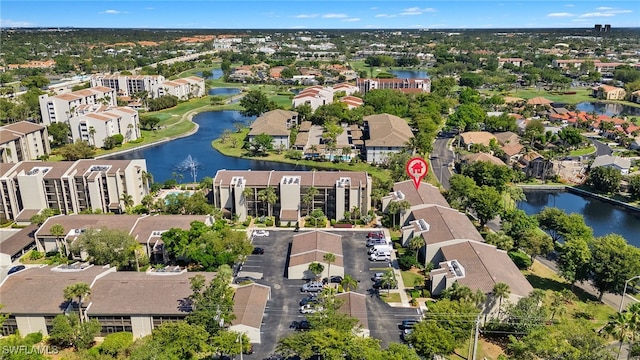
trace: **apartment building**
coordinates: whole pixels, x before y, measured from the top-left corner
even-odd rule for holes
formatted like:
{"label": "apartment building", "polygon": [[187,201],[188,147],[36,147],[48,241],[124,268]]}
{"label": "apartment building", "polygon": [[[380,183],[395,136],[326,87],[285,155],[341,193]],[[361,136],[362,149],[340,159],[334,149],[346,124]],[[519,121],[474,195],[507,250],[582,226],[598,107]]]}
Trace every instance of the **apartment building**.
{"label": "apartment building", "polygon": [[201,97],[205,95],[205,79],[195,76],[191,76],[189,77],[168,81],[164,81],[160,86],[158,90],[158,96],[171,95],[175,96],[181,100],[187,100],[196,97]]}
{"label": "apartment building", "polygon": [[291,145],[290,140],[290,129],[298,125],[298,114],[297,112],[278,109],[264,113],[254,121],[250,126],[250,130],[248,134],[248,141],[252,142],[255,137],[262,134],[266,134],[272,136],[272,144],[274,148],[282,147],[287,150]]}
{"label": "apartment building", "polygon": [[503,64],[511,64],[517,67],[521,67],[523,62],[523,59],[521,58],[498,58],[498,67],[501,68],[505,65]]}
{"label": "apartment building", "polygon": [[119,134],[123,135],[125,143],[140,138],[139,119],[138,112],[132,108],[124,107],[110,107],[106,108],[92,109],[97,111],[80,112],[79,116],[71,117],[69,121],[72,137],[75,140],[87,141],[90,145],[97,147],[103,147],[105,139],[114,135]]}
{"label": "apartment building", "polygon": [[21,222],[28,222],[31,217],[46,208],[55,209],[64,214],[76,213],[86,210],[121,213],[125,207],[120,200],[124,194],[130,195],[134,205],[140,204],[143,197],[149,193],[148,184],[145,174],[147,170],[145,159],[127,160],[107,160],[85,159],[72,162],[68,161],[58,162],[43,162],[25,161],[14,164],[0,164],[0,217]]}
{"label": "apartment building", "polygon": [[358,78],[356,81],[356,87],[358,87],[360,93],[364,95],[369,91],[379,89],[389,89],[401,91],[405,93],[421,93],[419,92],[429,93],[431,89],[431,81],[429,78],[419,79],[394,78],[390,79],[377,79]]}
{"label": "apartment building", "polygon": [[16,163],[22,161],[35,160],[44,155],[49,155],[51,152],[48,133],[45,126],[25,121],[22,121],[0,127],[0,163]]}
{"label": "apartment building", "polygon": [[596,72],[603,74],[609,74],[613,72],[616,68],[626,64],[615,62],[602,62],[597,60],[589,59],[554,59],[552,62],[552,66],[556,68],[564,69],[571,68],[580,68],[584,62],[592,62]]}
{"label": "apartment building", "polygon": [[[295,107],[305,104],[309,104],[314,111],[320,106],[333,103],[335,93],[344,93],[344,96],[348,96],[360,91],[357,87],[353,85],[345,83],[341,83],[331,87],[323,87],[319,85],[313,86],[306,88],[293,98],[292,102],[292,106]],[[353,102],[358,100],[352,100]]]}
{"label": "apartment building", "polygon": [[[259,216],[274,214],[280,222],[295,224],[299,219],[313,209],[321,209],[328,218],[340,220],[344,218],[345,211],[350,211],[358,207],[363,215],[370,210],[372,179],[366,172],[318,171],[262,171],[240,170],[219,170],[214,178],[213,191],[214,205],[222,209],[230,216],[236,214],[242,221],[249,216]],[[278,200],[272,204],[261,200],[260,192],[269,187],[274,188]],[[306,204],[303,200],[310,188],[317,189],[317,194],[313,196],[311,203]]]}
{"label": "apartment building", "polygon": [[41,115],[43,124],[47,126],[56,122],[63,122],[68,123],[71,117],[79,115],[82,106],[100,105],[109,106],[117,106],[116,97],[116,90],[108,87],[100,86],[96,86],[90,88],[53,96],[46,95],[40,95],[39,100]]}
{"label": "apartment building", "polygon": [[91,76],[91,86],[100,86],[115,89],[117,95],[123,97],[125,96],[132,97],[139,93],[146,92],[150,98],[154,98],[161,96],[160,93],[161,84],[166,81],[162,75],[119,75],[99,74]]}
{"label": "apartment building", "polygon": [[378,114],[364,117],[363,129],[364,143],[366,154],[366,161],[369,163],[378,164],[384,162],[387,157],[390,153],[396,153],[406,149],[408,141],[413,138],[413,134],[407,122],[403,119],[393,115],[387,114]]}

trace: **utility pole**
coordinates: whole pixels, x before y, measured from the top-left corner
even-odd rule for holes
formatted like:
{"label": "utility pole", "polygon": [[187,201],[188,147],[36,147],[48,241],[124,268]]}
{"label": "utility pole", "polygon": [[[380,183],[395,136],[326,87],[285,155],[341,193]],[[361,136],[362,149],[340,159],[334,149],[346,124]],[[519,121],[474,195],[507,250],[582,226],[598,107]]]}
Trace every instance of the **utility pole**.
{"label": "utility pole", "polygon": [[477,316],[475,323],[476,327],[474,341],[473,352],[472,356],[472,360],[476,360],[476,355],[478,342],[479,332],[480,315]]}

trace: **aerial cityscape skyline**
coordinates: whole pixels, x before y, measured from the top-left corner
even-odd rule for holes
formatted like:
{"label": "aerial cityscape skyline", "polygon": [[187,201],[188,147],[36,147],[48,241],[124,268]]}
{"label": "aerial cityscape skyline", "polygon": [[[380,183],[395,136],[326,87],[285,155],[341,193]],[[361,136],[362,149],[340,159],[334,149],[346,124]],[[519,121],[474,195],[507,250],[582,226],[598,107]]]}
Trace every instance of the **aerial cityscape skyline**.
{"label": "aerial cityscape skyline", "polygon": [[168,1],[159,2],[143,1],[10,1],[4,1],[0,21],[0,27],[78,27],[101,28],[185,28],[237,29],[324,29],[397,28],[417,29],[528,28],[574,28],[591,27],[595,24],[610,24],[614,27],[640,27],[640,19],[637,15],[640,5],[631,1],[522,1],[518,2],[506,1],[344,1],[326,0],[310,2],[306,1],[188,1],[184,2]]}

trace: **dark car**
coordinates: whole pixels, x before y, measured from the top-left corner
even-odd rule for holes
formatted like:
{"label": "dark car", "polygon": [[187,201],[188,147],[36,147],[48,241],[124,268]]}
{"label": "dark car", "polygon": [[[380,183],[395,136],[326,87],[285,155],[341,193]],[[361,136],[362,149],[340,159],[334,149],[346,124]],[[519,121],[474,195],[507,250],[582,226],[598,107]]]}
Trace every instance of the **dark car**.
{"label": "dark car", "polygon": [[323,284],[326,284],[330,282],[330,283],[334,283],[341,284],[343,280],[343,277],[339,276],[332,276],[330,279],[326,278],[323,279]]}
{"label": "dark car", "polygon": [[252,250],[252,254],[263,255],[264,253],[264,249],[259,247],[254,247],[253,252]]}
{"label": "dark car", "polygon": [[311,325],[307,320],[304,320],[300,321],[294,321],[292,325],[292,326],[295,330],[302,331],[309,330],[311,329]]}
{"label": "dark car", "polygon": [[26,267],[23,265],[18,265],[13,267],[8,271],[8,275],[18,272],[25,269]]}
{"label": "dark car", "polygon": [[407,320],[403,320],[401,324],[401,329],[405,330],[408,329],[412,329],[419,321],[420,320],[412,319],[405,319]]}
{"label": "dark car", "polygon": [[235,284],[242,284],[255,282],[257,279],[250,277],[246,276],[242,276],[244,277],[236,277],[234,281]]}
{"label": "dark car", "polygon": [[310,295],[305,298],[302,299],[299,303],[300,306],[303,306],[310,303],[317,303],[318,301],[318,297],[314,294],[312,295]]}
{"label": "dark car", "polygon": [[383,284],[382,280],[378,280],[373,284],[373,288],[376,289],[395,289],[397,288],[397,284],[394,286],[393,287],[383,286]]}

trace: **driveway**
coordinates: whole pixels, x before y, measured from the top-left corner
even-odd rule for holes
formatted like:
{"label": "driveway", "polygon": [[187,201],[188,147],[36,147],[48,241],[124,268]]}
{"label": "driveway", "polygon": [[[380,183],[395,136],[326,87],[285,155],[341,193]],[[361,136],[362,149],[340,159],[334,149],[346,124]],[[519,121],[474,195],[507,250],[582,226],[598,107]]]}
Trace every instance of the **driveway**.
{"label": "driveway", "polygon": [[596,151],[595,156],[610,155],[613,153],[613,150],[606,144],[597,140],[593,139],[592,138],[592,142],[596,147]]}
{"label": "driveway", "polygon": [[449,188],[449,180],[451,176],[450,164],[453,164],[455,158],[453,151],[449,150],[448,144],[451,139],[449,138],[436,138],[433,145],[433,150],[430,156],[431,170],[445,190]]}
{"label": "driveway", "polygon": [[[250,255],[243,266],[242,272],[261,273],[264,277],[256,282],[271,286],[272,296],[266,307],[261,330],[261,344],[254,344],[254,355],[243,355],[248,359],[262,359],[274,354],[278,339],[289,335],[295,331],[291,326],[294,321],[304,320],[305,316],[299,313],[299,301],[307,295],[300,292],[300,288],[305,280],[285,279],[285,271],[291,243],[294,234],[292,230],[270,230],[269,237],[253,237],[253,245],[265,249],[264,255]],[[377,292],[373,290],[371,278],[374,273],[388,267],[387,262],[372,262],[368,260],[365,242],[366,234],[370,229],[358,231],[328,231],[342,236],[345,273],[354,277],[358,282],[356,292],[367,295],[367,304],[369,328],[373,338],[380,339],[383,347],[392,342],[400,342],[399,325],[403,319],[420,318],[416,308],[392,308],[378,298]]]}

